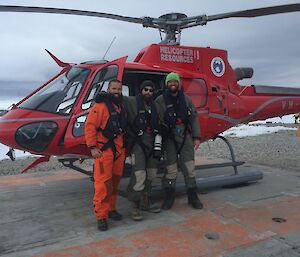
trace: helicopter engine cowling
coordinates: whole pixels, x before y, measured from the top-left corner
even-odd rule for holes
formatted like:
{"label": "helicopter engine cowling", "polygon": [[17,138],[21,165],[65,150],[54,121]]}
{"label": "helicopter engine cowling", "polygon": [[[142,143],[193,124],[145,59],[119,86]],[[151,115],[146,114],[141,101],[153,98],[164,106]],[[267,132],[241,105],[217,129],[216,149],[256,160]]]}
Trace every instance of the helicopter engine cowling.
{"label": "helicopter engine cowling", "polygon": [[234,70],[236,75],[236,79],[237,81],[241,80],[245,78],[252,78],[254,72],[253,68],[249,67],[240,67],[242,68],[237,68]]}

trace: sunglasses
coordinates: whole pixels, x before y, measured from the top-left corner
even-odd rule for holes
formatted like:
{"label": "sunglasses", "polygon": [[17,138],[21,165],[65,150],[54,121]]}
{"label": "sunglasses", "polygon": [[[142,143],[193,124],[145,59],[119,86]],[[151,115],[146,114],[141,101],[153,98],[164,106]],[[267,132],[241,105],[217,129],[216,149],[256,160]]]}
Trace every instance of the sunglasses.
{"label": "sunglasses", "polygon": [[150,93],[154,91],[152,90],[154,89],[145,87],[143,90],[143,91],[148,92],[149,90]]}

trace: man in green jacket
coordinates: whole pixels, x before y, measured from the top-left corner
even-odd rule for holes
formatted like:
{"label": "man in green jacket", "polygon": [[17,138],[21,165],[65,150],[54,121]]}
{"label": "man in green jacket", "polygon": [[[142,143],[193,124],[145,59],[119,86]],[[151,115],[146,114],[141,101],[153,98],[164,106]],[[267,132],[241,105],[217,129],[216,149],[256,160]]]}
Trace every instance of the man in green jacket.
{"label": "man in green jacket", "polygon": [[175,198],[175,185],[179,166],[184,176],[188,198],[188,202],[194,209],[202,209],[203,206],[198,197],[195,172],[194,149],[198,149],[200,142],[200,130],[197,111],[190,98],[180,88],[180,76],[176,73],[173,72],[168,74],[165,81],[167,87],[166,91],[155,100],[158,107],[161,124],[163,128],[163,149],[166,160],[166,172],[162,180],[162,185],[165,192],[165,198],[161,208],[166,209],[170,209],[173,205]]}
{"label": "man in green jacket", "polygon": [[152,204],[150,195],[151,195],[152,182],[157,173],[157,161],[154,157],[158,158],[161,156],[153,156],[160,152],[154,152],[154,141],[156,136],[162,138],[158,133],[159,123],[159,117],[153,101],[153,95],[155,87],[153,81],[147,80],[140,85],[140,94],[135,97],[128,97],[124,98],[124,104],[127,109],[128,121],[128,131],[127,131],[129,144],[129,148],[131,148],[132,168],[132,173],[128,189],[128,200],[133,201],[133,209],[131,215],[133,220],[138,221],[143,219],[141,209],[156,213],[160,211],[160,207]]}

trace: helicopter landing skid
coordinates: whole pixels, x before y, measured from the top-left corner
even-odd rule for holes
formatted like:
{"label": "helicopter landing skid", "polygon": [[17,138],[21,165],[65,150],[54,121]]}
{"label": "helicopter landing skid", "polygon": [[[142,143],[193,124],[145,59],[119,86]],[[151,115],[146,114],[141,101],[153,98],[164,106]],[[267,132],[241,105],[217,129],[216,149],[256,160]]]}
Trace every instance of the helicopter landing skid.
{"label": "helicopter landing skid", "polygon": [[[197,187],[199,192],[203,192],[209,189],[225,187],[229,188],[232,187],[244,186],[257,181],[263,179],[263,173],[260,171],[254,171],[240,172],[239,174],[237,167],[242,165],[246,162],[242,161],[236,161],[234,152],[232,147],[230,143],[225,137],[219,135],[214,139],[218,138],[222,139],[227,145],[229,149],[231,156],[231,162],[216,163],[197,165],[195,167],[195,171],[198,172],[205,169],[229,167],[232,166],[234,171],[232,174],[216,175],[198,178],[196,179]],[[163,194],[161,185],[157,184],[153,186],[152,193],[154,197],[161,197]],[[176,184],[176,193],[183,192],[185,189],[185,183],[182,181],[178,181]],[[158,177],[163,176],[164,172],[164,163],[160,163],[159,166]],[[131,165],[129,165],[123,174],[124,177],[129,177],[131,170]],[[119,195],[127,198],[127,192],[123,190],[119,190]]]}
{"label": "helicopter landing skid", "polygon": [[232,166],[234,170],[234,174],[224,175],[217,175],[204,178],[197,178],[197,184],[198,188],[202,191],[207,189],[225,187],[232,187],[242,185],[246,185],[253,182],[263,179],[263,173],[259,171],[251,171],[239,173],[237,167],[242,165],[246,162],[242,161],[236,161],[235,156],[232,145],[230,143],[225,137],[219,135],[214,139],[219,138],[224,141],[227,145],[229,149],[231,157],[231,162],[215,163],[211,164],[197,165],[195,167],[196,172],[203,169],[218,168],[227,167]]}

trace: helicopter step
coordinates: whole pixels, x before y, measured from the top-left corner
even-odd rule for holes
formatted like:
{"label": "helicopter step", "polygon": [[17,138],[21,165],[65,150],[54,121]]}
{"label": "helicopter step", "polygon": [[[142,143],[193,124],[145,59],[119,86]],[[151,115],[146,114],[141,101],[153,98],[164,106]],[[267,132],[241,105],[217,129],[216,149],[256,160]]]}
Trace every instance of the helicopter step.
{"label": "helicopter step", "polygon": [[63,164],[62,165],[66,167],[74,170],[89,176],[92,177],[93,177],[93,171],[88,171],[81,168],[73,164],[75,163],[73,162],[80,161],[79,159],[75,158],[69,158],[67,159],[58,159],[59,162]]}

